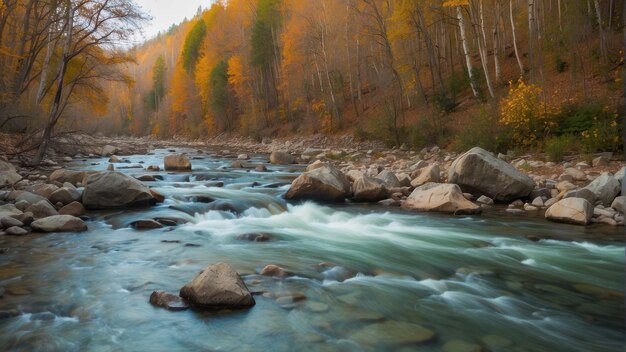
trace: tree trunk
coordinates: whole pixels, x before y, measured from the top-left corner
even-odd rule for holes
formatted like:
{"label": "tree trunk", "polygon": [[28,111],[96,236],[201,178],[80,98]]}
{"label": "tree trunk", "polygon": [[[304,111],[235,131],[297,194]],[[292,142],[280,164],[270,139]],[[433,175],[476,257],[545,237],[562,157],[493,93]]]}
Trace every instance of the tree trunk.
{"label": "tree trunk", "polygon": [[513,0],[509,0],[510,20],[511,21],[512,37],[515,54],[519,66],[520,72],[520,76],[524,76],[524,69],[520,54],[518,49],[516,35],[516,30],[514,18],[513,13]]}
{"label": "tree trunk", "polygon": [[66,39],[62,54],[61,64],[58,72],[56,93],[54,99],[43,134],[42,139],[32,163],[34,165],[39,165],[43,159],[47,150],[53,130],[60,116],[61,108],[61,101],[63,96],[64,80],[68,65],[71,58],[69,53],[73,38],[74,9],[71,0],[66,0],[66,18],[67,30]]}
{"label": "tree trunk", "polygon": [[486,34],[485,29],[483,8],[483,4],[482,0],[480,0],[479,5],[479,18],[481,33],[477,35],[478,39],[479,54],[481,59],[481,63],[484,71],[485,79],[488,89],[490,97],[493,98],[495,97],[489,73],[488,64],[486,42]]}
{"label": "tree trunk", "polygon": [[600,5],[598,0],[594,0],[594,4],[597,20],[600,39],[600,49],[602,61],[603,65],[608,63],[608,52],[606,36],[604,32],[602,16]]}
{"label": "tree trunk", "polygon": [[493,54],[494,58],[495,80],[496,84],[501,83],[501,70],[499,58],[500,58],[499,37],[498,29],[499,25],[500,15],[500,2],[496,1],[494,12],[493,38]]}
{"label": "tree trunk", "polygon": [[459,22],[459,26],[464,57],[465,57],[466,66],[467,68],[471,87],[473,94],[476,98],[479,98],[479,93],[476,86],[475,78],[473,74],[473,69],[471,61],[471,57],[469,51],[466,35],[464,23],[464,19],[461,8],[460,6],[457,6],[456,9],[457,18]]}
{"label": "tree trunk", "polygon": [[535,5],[534,0],[527,0],[528,8],[528,46],[529,66],[529,70],[531,79],[533,79],[534,74],[535,62],[534,57],[535,53],[534,52],[535,30],[535,8],[534,10]]}

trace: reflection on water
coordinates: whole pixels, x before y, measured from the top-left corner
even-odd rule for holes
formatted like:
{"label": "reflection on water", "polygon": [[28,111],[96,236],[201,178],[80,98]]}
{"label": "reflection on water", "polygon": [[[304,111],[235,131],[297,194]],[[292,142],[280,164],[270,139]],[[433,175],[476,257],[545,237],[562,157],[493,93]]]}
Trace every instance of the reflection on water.
{"label": "reflection on water", "polygon": [[[409,213],[377,207],[323,206],[311,202],[286,205],[280,196],[293,171],[270,166],[270,173],[223,169],[230,161],[207,157],[194,161],[194,171],[188,182],[183,175],[164,175],[163,179],[149,184],[168,197],[163,205],[147,210],[94,213],[87,233],[38,235],[0,238],[0,246],[6,250],[0,257],[0,346],[10,350],[76,351],[199,350],[310,350],[337,351],[417,349],[421,351],[440,351],[445,344],[476,344],[486,351],[621,351],[624,337],[624,242],[590,241],[594,231],[616,235],[623,229],[566,226],[533,219],[500,216],[456,217]],[[250,310],[229,312],[171,312],[152,307],[147,301],[153,289],[175,292],[208,263],[228,261],[242,276],[256,296],[257,305]],[[135,220],[161,217],[178,219],[182,226],[139,232],[127,226]],[[296,275],[283,279],[258,276],[259,269],[269,263],[280,265]],[[435,340],[419,343],[413,330],[396,328],[416,323],[436,334]],[[130,157],[131,163],[160,164],[164,150],[155,155]],[[263,233],[271,239],[266,242],[237,241],[238,234]],[[551,238],[535,242],[526,239],[527,234]],[[207,183],[222,180],[223,189]],[[133,175],[147,174],[136,169],[127,171]]]}

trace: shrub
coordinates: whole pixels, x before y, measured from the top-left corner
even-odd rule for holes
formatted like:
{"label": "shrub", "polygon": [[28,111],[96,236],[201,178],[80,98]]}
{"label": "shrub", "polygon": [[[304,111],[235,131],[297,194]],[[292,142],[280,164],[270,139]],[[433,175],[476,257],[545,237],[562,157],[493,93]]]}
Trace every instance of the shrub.
{"label": "shrub", "polygon": [[505,152],[508,147],[509,133],[508,128],[498,123],[498,118],[497,114],[491,112],[487,109],[482,108],[477,116],[473,116],[471,120],[453,137],[453,141],[449,148],[459,152],[468,150],[474,147],[478,146],[484,149],[497,152]]}
{"label": "shrub", "polygon": [[556,136],[549,138],[545,143],[544,148],[547,155],[549,161],[558,162],[562,161],[564,156],[568,152],[574,152],[578,150],[578,143],[577,138],[573,135],[567,134],[569,135]]}
{"label": "shrub", "polygon": [[620,132],[622,129],[618,111],[605,106],[598,102],[591,102],[580,105],[571,105],[564,108],[555,121],[558,123],[555,132],[560,135],[574,135],[579,136],[579,148],[581,152],[592,153],[603,151],[618,151],[622,148]]}
{"label": "shrub", "polygon": [[542,89],[533,84],[527,84],[521,79],[515,84],[511,83],[508,96],[502,99],[500,108],[501,112],[500,122],[511,128],[511,142],[520,145],[528,147],[534,145],[537,141],[546,137],[555,124],[553,120],[559,110],[546,104],[542,98]]}

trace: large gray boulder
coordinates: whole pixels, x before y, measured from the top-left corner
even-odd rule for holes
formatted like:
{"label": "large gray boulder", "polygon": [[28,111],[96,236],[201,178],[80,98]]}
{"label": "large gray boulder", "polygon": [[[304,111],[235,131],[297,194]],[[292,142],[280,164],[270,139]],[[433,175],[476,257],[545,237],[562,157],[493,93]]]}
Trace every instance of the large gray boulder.
{"label": "large gray boulder", "polygon": [[462,192],[458,185],[452,184],[445,184],[429,183],[421,187],[416,188],[402,205],[404,209],[432,212],[439,212],[459,214],[476,214],[481,212],[481,207],[471,202],[464,197]]}
{"label": "large gray boulder", "polygon": [[618,180],[613,177],[609,172],[603,173],[592,182],[588,185],[585,188],[591,191],[595,194],[597,200],[600,200],[604,206],[610,206],[614,199],[620,192],[621,186]]}
{"label": "large gray boulder", "polygon": [[192,168],[191,163],[186,155],[182,154],[172,154],[164,157],[164,169],[167,171],[190,171]]}
{"label": "large gray boulder", "polygon": [[545,214],[545,218],[551,221],[585,225],[589,224],[593,215],[594,210],[594,206],[586,200],[582,198],[567,198],[559,201],[548,208]]}
{"label": "large gray boulder", "polygon": [[504,161],[497,158],[482,148],[475,147],[458,158],[453,162],[448,172],[448,182],[458,184],[463,191],[478,195],[486,195],[495,200],[501,202],[506,202],[521,198],[527,197],[533,189],[535,185],[533,180]]}
{"label": "large gray boulder", "polygon": [[43,232],[79,232],[86,231],[88,228],[84,221],[79,218],[69,215],[56,215],[37,220],[33,222],[30,226],[34,231]]}
{"label": "large gray boulder", "polygon": [[295,158],[290,154],[286,152],[282,151],[275,151],[271,153],[270,158],[270,162],[271,164],[282,165],[287,165],[292,164],[295,162]]}
{"label": "large gray boulder", "polygon": [[379,179],[366,176],[362,176],[354,182],[352,186],[353,192],[353,201],[376,202],[380,200],[388,198],[389,192],[383,181]]}
{"label": "large gray boulder", "polygon": [[156,202],[149,188],[139,181],[134,178],[118,172],[112,172],[106,171],[90,175],[87,179],[85,188],[83,192],[82,202],[86,209],[100,209],[115,208],[137,206],[147,206]]}
{"label": "large gray boulder", "polygon": [[382,180],[387,188],[395,188],[400,187],[402,186],[399,180],[394,172],[387,170],[383,170],[375,177],[378,179]]}
{"label": "large gray boulder", "polygon": [[351,187],[349,182],[343,173],[331,165],[325,165],[311,171],[302,173],[299,177],[294,180],[290,188],[284,197],[289,200],[310,199],[310,200],[327,201],[333,202],[342,201],[349,196]]}
{"label": "large gray boulder", "polygon": [[255,301],[250,292],[236,271],[226,263],[217,263],[208,266],[189,283],[182,287],[179,292],[180,296],[192,305],[208,308],[227,308],[225,307],[240,308],[255,306]]}
{"label": "large gray boulder", "polygon": [[582,198],[593,204],[595,203],[595,199],[596,197],[594,193],[588,189],[584,188],[580,189],[576,189],[568,191],[564,194],[563,198]]}

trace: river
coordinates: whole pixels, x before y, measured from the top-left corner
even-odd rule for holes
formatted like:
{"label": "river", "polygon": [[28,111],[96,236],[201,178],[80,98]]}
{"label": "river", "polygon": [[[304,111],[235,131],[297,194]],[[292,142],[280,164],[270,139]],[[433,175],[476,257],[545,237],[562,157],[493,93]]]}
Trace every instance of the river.
{"label": "river", "polygon": [[[146,183],[166,196],[165,202],[149,209],[89,213],[89,231],[77,234],[33,234],[21,237],[0,236],[0,311],[17,311],[18,316],[0,318],[0,350],[29,351],[354,351],[366,350],[457,351],[474,344],[487,351],[622,351],[624,340],[624,254],[623,229],[598,225],[583,227],[551,223],[539,218],[507,215],[501,212],[459,217],[407,212],[396,208],[353,204],[325,205],[308,202],[285,203],[282,196],[302,168],[268,165],[269,172],[229,168],[232,160],[180,148],[193,156],[193,173],[148,172],[135,168],[118,170],[133,175],[158,174],[164,179]],[[213,312],[195,311],[173,312],[151,306],[147,300],[154,289],[175,292],[207,265],[224,261],[239,271],[258,303],[249,310]],[[136,219],[171,218],[184,224],[153,230],[137,230],[127,226]],[[161,164],[168,150],[160,149],[150,155],[127,156],[131,163],[117,166]],[[277,264],[295,274],[286,278],[268,278],[257,274],[266,264]],[[69,168],[103,170],[108,165],[106,158],[72,162]],[[419,324],[437,335],[427,343],[416,342],[409,324]],[[265,233],[271,240],[264,242],[241,241],[236,236],[249,233]],[[267,157],[254,155],[250,163],[262,163]],[[285,296],[298,298],[292,303]]]}

